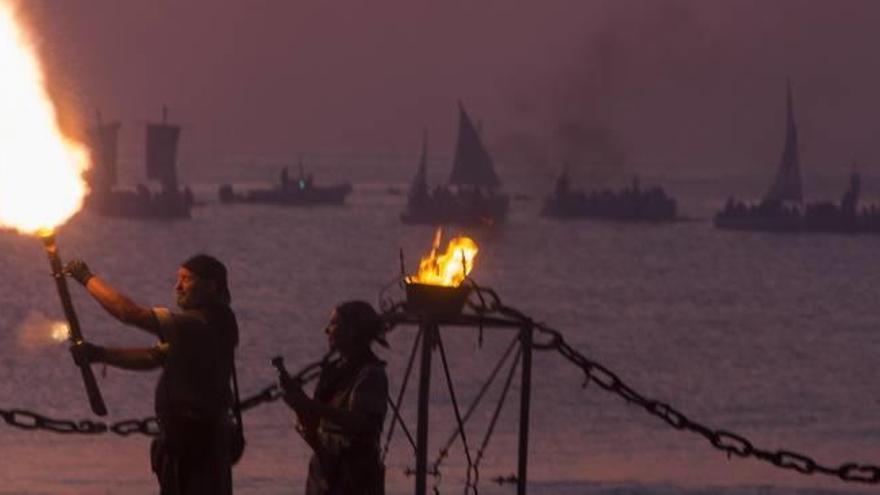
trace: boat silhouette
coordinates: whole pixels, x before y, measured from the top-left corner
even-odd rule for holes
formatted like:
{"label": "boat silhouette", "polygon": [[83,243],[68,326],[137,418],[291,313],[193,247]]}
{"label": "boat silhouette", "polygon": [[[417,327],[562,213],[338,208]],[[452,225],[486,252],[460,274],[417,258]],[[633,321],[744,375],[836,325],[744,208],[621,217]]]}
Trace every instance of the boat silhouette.
{"label": "boat silhouette", "polygon": [[188,187],[180,189],[178,185],[177,168],[177,152],[181,127],[167,123],[167,109],[163,108],[162,123],[151,123],[146,125],[146,153],[145,162],[147,178],[158,181],[161,187],[160,191],[155,193],[142,184],[138,184],[136,191],[116,189],[118,166],[118,144],[121,122],[103,123],[98,115],[98,124],[89,131],[89,146],[91,151],[92,167],[88,176],[90,191],[85,201],[86,209],[108,217],[155,219],[174,219],[189,218],[194,196]]}
{"label": "boat silhouette", "polygon": [[714,224],[718,229],[749,230],[786,233],[797,232],[853,233],[867,232],[880,233],[880,212],[876,206],[860,208],[861,178],[858,173],[851,173],[849,184],[839,204],[828,201],[822,201],[804,204],[799,160],[798,141],[791,86],[789,81],[786,90],[786,133],[780,165],[769,189],[761,201],[755,204],[749,204],[732,198],[728,199],[723,209],[715,215]]}
{"label": "boat silhouette", "polygon": [[232,185],[228,184],[221,185],[218,191],[219,200],[224,204],[239,203],[267,204],[289,206],[342,205],[353,187],[348,183],[344,183],[324,186],[315,184],[312,173],[305,174],[302,158],[298,162],[299,176],[291,182],[287,166],[281,169],[277,185],[268,189],[254,189],[239,193],[235,191]]}
{"label": "boat silhouette", "polygon": [[427,132],[423,133],[422,151],[416,174],[409,189],[406,208],[400,215],[401,220],[408,224],[451,224],[477,226],[492,226],[504,221],[506,217],[510,198],[499,191],[501,182],[494,168],[493,160],[483,144],[478,131],[465,110],[463,104],[459,101],[459,125],[455,155],[451,172],[446,184],[436,185],[433,189],[429,189],[426,176],[427,162]]}
{"label": "boat silhouette", "polygon": [[568,165],[565,165],[556,182],[554,192],[544,199],[541,215],[548,218],[561,219],[579,219],[588,218],[630,222],[643,221],[650,222],[671,221],[677,218],[677,202],[660,187],[642,188],[636,177],[630,185],[620,190],[602,189],[586,193],[580,189],[573,188],[570,181]]}

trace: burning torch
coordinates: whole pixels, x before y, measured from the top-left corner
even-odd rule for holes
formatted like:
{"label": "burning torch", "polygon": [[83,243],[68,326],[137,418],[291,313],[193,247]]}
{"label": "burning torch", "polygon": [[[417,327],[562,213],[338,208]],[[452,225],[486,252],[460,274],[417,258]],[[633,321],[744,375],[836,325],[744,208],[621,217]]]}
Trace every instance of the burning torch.
{"label": "burning torch", "polygon": [[[69,327],[69,338],[75,344],[81,343],[83,339],[62,270],[62,265],[53,233],[82,207],[87,188],[82,176],[88,165],[88,153],[83,146],[69,139],[62,133],[53,103],[45,86],[46,80],[27,31],[14,10],[16,4],[0,1],[0,52],[2,56],[3,76],[0,80],[0,108],[9,109],[0,115],[0,150],[0,228],[9,228],[24,234],[39,234],[43,240]],[[107,411],[90,366],[80,366],[92,409],[97,415],[105,415]]]}
{"label": "burning torch", "polygon": [[[49,231],[41,233],[43,244],[50,263],[52,276],[55,280],[56,286],[69,327],[69,339],[73,345],[81,344],[84,340],[63,271],[61,259],[59,254],[54,232]],[[89,363],[78,364],[92,411],[99,416],[107,415],[107,409],[93,372]]]}

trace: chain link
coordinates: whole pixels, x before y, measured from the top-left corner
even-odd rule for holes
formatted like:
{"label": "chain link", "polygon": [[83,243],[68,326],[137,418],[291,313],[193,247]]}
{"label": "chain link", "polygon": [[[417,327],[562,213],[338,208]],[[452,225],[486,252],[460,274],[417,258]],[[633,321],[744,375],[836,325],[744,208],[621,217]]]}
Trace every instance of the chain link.
{"label": "chain link", "polygon": [[137,433],[153,437],[159,435],[160,429],[160,425],[158,419],[153,417],[142,419],[133,419],[116,422],[110,428],[111,432],[120,436],[128,436]]}
{"label": "chain link", "polygon": [[20,409],[6,410],[0,409],[0,415],[7,424],[26,430],[45,430],[63,434],[98,434],[107,432],[107,427],[103,422],[88,420],[75,421],[71,420],[61,420],[52,418],[30,411]]}

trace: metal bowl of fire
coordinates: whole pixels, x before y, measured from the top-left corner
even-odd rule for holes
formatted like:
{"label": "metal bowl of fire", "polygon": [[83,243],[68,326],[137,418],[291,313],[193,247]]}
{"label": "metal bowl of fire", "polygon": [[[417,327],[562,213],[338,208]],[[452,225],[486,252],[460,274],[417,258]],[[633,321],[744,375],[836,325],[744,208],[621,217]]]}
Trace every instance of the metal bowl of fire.
{"label": "metal bowl of fire", "polygon": [[435,234],[433,245],[429,254],[421,259],[418,274],[405,278],[406,301],[406,311],[434,318],[451,318],[461,314],[470,292],[470,286],[462,285],[473,267],[478,248],[477,244],[469,237],[456,237],[450,240],[444,253],[438,253],[442,232],[439,228]]}
{"label": "metal bowl of fire", "polygon": [[463,285],[454,287],[406,282],[406,295],[407,299],[406,306],[407,311],[414,313],[437,318],[451,318],[461,314],[465,303],[470,292],[470,287]]}

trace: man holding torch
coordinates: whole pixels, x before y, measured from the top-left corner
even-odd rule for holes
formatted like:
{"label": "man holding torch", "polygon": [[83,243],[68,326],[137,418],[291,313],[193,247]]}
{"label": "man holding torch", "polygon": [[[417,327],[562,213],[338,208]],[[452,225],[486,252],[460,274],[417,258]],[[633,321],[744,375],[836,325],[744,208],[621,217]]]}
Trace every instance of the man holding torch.
{"label": "man holding torch", "polygon": [[219,260],[201,253],[184,262],[178,270],[175,290],[179,311],[141,306],[116,290],[100,277],[93,275],[84,260],[74,260],[67,264],[65,272],[84,286],[92,297],[111,315],[123,323],[146,331],[159,338],[159,344],[149,348],[108,348],[85,342],[73,345],[71,350],[78,364],[101,363],[128,370],[150,370],[162,367],[162,373],[155,392],[155,408],[161,428],[160,434],[151,447],[152,466],[158,478],[162,495],[212,494],[223,495],[232,493],[232,432],[229,411],[234,399],[230,389],[230,380],[234,367],[234,349],[238,341],[238,327],[230,302],[226,268]]}

